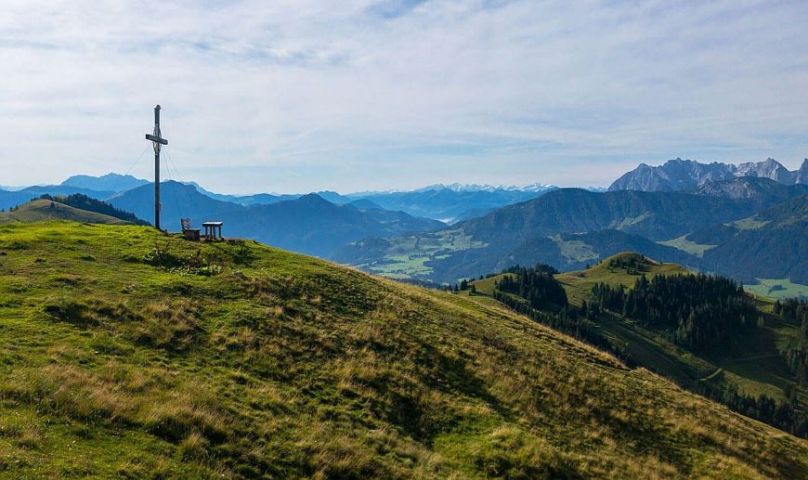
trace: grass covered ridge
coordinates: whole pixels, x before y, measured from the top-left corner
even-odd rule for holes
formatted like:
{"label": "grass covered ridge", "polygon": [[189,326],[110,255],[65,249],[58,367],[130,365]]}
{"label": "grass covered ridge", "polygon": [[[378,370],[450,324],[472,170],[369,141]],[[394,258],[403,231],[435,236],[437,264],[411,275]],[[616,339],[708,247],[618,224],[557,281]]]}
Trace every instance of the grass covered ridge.
{"label": "grass covered ridge", "polygon": [[127,224],[127,221],[108,215],[73,207],[53,200],[45,199],[35,199],[7,212],[0,212],[0,224],[10,222],[33,222],[53,220],[65,220],[101,224]]}
{"label": "grass covered ridge", "polygon": [[698,476],[708,478],[799,478],[808,474],[808,443],[690,394],[644,369],[629,370],[617,360],[491,303],[482,304],[469,297],[406,286],[251,242],[200,244],[161,235],[146,227],[50,223],[0,225],[0,478],[84,477],[451,478],[664,478]]}

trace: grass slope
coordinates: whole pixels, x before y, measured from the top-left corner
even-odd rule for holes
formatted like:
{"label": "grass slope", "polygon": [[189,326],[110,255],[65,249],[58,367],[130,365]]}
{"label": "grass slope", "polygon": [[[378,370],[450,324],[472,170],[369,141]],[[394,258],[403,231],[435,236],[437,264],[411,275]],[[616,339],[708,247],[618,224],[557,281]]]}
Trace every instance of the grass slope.
{"label": "grass slope", "polygon": [[37,199],[24,204],[13,211],[0,213],[0,223],[19,221],[20,222],[34,222],[52,220],[69,220],[79,222],[102,224],[116,224],[121,225],[129,223],[123,220],[107,215],[76,208],[54,201],[42,199]]}
{"label": "grass slope", "polygon": [[402,285],[250,242],[199,244],[161,235],[146,227],[48,223],[0,225],[0,478],[228,478],[232,477],[301,478],[800,478],[808,475],[808,443],[686,392],[645,369],[628,369],[615,359],[493,304],[480,304],[473,298]]}
{"label": "grass slope", "polygon": [[755,294],[773,299],[794,298],[808,298],[808,285],[805,285],[792,282],[788,279],[758,279],[758,284],[745,284],[744,288],[748,291],[755,293]]}
{"label": "grass slope", "polygon": [[710,249],[714,248],[718,245],[704,244],[700,244],[688,239],[688,235],[684,235],[674,239],[658,242],[659,244],[672,247],[701,258],[703,257],[705,252]]}

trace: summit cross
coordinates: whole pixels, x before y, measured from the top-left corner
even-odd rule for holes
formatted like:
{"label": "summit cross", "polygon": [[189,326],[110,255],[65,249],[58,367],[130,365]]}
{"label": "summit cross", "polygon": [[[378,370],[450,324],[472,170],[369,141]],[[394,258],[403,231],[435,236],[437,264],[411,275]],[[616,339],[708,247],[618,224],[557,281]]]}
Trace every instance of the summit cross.
{"label": "summit cross", "polygon": [[169,142],[161,136],[160,125],[160,105],[156,105],[154,109],[154,129],[152,134],[146,134],[145,139],[152,141],[155,157],[155,175],[154,184],[155,202],[154,206],[155,208],[154,223],[156,228],[160,231],[160,212],[161,208],[160,199],[160,155],[161,147]]}

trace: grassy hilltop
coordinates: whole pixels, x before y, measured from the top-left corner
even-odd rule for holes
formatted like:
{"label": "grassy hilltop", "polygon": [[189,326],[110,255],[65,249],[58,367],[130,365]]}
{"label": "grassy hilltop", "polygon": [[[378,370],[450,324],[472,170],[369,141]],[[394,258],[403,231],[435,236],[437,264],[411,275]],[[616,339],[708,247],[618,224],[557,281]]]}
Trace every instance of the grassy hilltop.
{"label": "grassy hilltop", "polygon": [[0,212],[0,224],[12,222],[35,222],[53,220],[66,220],[99,224],[114,224],[123,225],[129,222],[115,217],[70,206],[57,201],[42,199],[36,199],[21,205],[12,211],[4,212]]}
{"label": "grassy hilltop", "polygon": [[646,369],[629,369],[613,358],[490,302],[398,284],[310,258],[247,242],[200,244],[161,235],[145,227],[50,222],[0,224],[0,478],[186,478],[190,477],[343,478],[802,478],[808,475],[808,443],[684,391]]}

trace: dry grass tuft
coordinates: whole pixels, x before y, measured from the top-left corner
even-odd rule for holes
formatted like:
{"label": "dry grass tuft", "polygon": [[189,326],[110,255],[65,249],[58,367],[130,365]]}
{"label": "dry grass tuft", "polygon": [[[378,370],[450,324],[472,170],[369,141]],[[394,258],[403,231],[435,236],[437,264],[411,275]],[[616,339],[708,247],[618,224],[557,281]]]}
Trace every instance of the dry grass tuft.
{"label": "dry grass tuft", "polygon": [[191,350],[200,344],[205,336],[199,317],[200,313],[199,308],[191,302],[181,301],[177,302],[161,302],[148,304],[143,313],[145,319],[137,325],[135,331],[135,339],[137,343],[151,347],[179,353]]}

